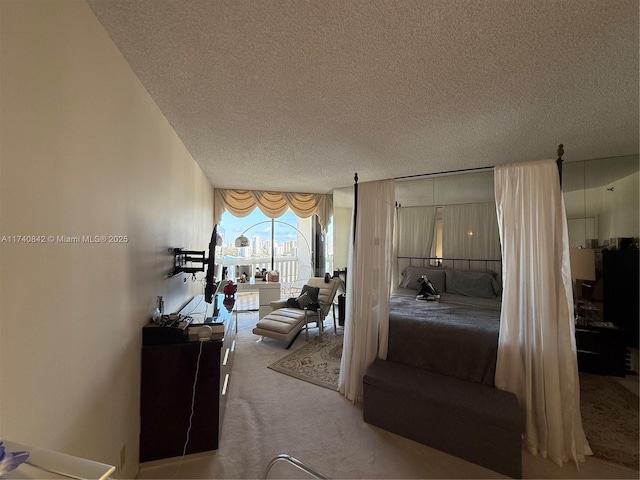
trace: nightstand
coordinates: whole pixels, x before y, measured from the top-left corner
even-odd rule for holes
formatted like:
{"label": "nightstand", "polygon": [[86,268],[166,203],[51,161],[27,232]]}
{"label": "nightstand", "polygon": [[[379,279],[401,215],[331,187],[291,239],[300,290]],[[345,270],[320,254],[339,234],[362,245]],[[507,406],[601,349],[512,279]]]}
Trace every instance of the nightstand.
{"label": "nightstand", "polygon": [[625,360],[625,343],[623,334],[617,327],[606,326],[599,321],[598,324],[576,325],[575,330],[579,371],[624,377],[626,369]]}

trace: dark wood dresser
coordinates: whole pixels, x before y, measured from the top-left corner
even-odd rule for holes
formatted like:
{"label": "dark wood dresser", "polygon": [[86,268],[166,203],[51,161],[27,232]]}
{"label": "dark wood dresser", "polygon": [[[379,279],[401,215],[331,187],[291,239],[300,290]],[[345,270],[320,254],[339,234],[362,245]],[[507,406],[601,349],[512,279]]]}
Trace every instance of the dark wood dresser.
{"label": "dark wood dresser", "polygon": [[626,349],[624,336],[622,331],[616,327],[612,327],[589,325],[581,325],[575,327],[578,366],[580,371],[608,375],[624,377],[626,369],[625,356]]}
{"label": "dark wood dresser", "polygon": [[[151,324],[143,327],[143,342],[141,364],[140,435],[140,463],[218,449],[235,347],[235,338],[237,331],[237,317],[235,311],[228,311],[223,302],[223,295],[218,295],[214,302],[213,322],[207,324],[220,323],[224,324],[224,333],[213,333],[209,340],[199,340],[197,333],[203,323],[184,328],[184,333],[173,331],[168,332],[144,330],[149,329],[176,328]],[[201,296],[197,296],[182,310],[189,312]]]}
{"label": "dark wood dresser", "polygon": [[627,347],[639,348],[639,319],[640,313],[639,290],[639,249],[627,249],[625,250],[603,250],[603,309],[604,321],[613,323],[624,333],[625,341]]}

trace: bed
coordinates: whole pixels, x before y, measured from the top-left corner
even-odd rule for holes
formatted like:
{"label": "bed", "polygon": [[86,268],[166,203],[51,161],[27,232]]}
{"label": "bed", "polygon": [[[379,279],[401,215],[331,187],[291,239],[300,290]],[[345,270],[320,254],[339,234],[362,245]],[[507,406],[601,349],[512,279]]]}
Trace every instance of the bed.
{"label": "bed", "polygon": [[[514,394],[495,388],[494,381],[500,320],[500,282],[491,270],[460,270],[451,267],[410,266],[404,268],[398,287],[391,295],[389,306],[389,340],[386,360],[376,359],[366,372],[363,381],[365,422],[484,466],[503,474],[517,478],[521,477],[521,437],[524,430],[524,414]],[[438,301],[417,300],[422,275],[429,279],[439,294]]]}
{"label": "bed", "polygon": [[[430,371],[486,385],[493,385],[494,380],[500,317],[500,286],[493,272],[486,270],[471,271],[439,267],[421,267],[409,266],[403,270],[399,286],[391,295],[389,307],[389,341],[388,360],[410,365]],[[421,285],[418,280],[427,276],[440,296],[437,301],[416,300]]]}

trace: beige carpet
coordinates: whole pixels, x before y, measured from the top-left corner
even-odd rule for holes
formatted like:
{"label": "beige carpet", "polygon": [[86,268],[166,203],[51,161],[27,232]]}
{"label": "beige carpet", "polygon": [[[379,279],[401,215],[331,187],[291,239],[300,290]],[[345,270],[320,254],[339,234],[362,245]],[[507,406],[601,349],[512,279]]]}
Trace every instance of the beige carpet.
{"label": "beige carpet", "polygon": [[604,376],[580,373],[581,409],[585,434],[595,457],[611,462],[638,470],[639,466],[639,398],[613,379]]}
{"label": "beige carpet", "polygon": [[[264,468],[276,455],[284,453],[298,458],[316,470],[334,479],[457,478],[505,478],[497,473],[362,422],[362,407],[353,404],[337,392],[279,373],[267,367],[290,353],[284,343],[269,339],[259,342],[251,330],[257,321],[257,314],[239,314],[239,330],[219,450],[190,456],[183,459],[165,460],[143,465],[137,478],[188,478],[249,479],[264,478]],[[548,460],[530,455],[523,450],[523,478],[636,478],[639,473],[590,457],[578,470],[570,463],[560,467]],[[270,478],[301,478],[301,471],[271,473]],[[301,334],[291,348],[297,350],[307,343]]]}
{"label": "beige carpet", "polygon": [[[639,433],[638,397],[610,377],[580,373],[581,389],[581,407],[584,429],[595,457],[609,462],[639,470]],[[313,337],[310,342],[303,345],[296,350],[270,365],[269,368],[301,380],[335,390],[337,389],[342,349],[342,336],[336,336],[329,332],[323,338],[323,342],[319,342],[318,337]]]}
{"label": "beige carpet", "polygon": [[[337,390],[342,350],[342,335],[336,336],[331,329],[323,335],[323,341],[319,342],[319,337],[315,336],[307,343],[269,366],[268,368],[304,381],[333,390]],[[304,332],[300,334],[304,336]]]}

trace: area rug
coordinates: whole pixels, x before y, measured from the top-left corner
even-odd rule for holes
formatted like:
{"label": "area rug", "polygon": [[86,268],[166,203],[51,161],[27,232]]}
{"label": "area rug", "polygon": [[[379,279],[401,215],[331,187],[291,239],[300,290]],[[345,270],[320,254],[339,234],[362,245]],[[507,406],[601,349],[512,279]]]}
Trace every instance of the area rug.
{"label": "area rug", "polygon": [[304,381],[337,391],[342,351],[342,336],[326,332],[321,343],[317,336],[310,339],[308,343],[274,363],[268,366],[268,368]]}
{"label": "area rug", "polygon": [[592,374],[580,373],[581,409],[584,431],[594,456],[603,460],[637,470],[639,469],[639,398],[612,378]]}

